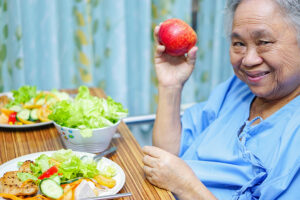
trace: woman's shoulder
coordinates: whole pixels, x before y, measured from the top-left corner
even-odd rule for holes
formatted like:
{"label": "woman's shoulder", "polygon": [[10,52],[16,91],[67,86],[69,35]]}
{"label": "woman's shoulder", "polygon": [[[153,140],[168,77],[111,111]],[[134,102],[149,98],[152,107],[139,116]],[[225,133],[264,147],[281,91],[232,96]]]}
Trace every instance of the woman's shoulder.
{"label": "woman's shoulder", "polygon": [[250,102],[254,95],[251,91],[248,86],[237,77],[235,75],[231,77],[226,81],[217,86],[212,92],[206,104],[204,109],[207,110],[212,110],[217,113],[218,113],[224,108],[229,109],[234,107],[232,106],[238,106],[244,103],[248,103]]}
{"label": "woman's shoulder", "polygon": [[[253,94],[247,85],[234,75],[227,80],[216,87],[212,92],[210,96],[207,101],[196,104],[191,107],[185,111],[185,115],[189,115],[189,118],[193,118],[198,119],[199,117],[206,119],[208,124],[212,121],[217,118],[221,111],[224,110],[230,111],[230,109],[234,109],[238,106],[245,104],[249,104],[253,95]],[[243,107],[248,109],[247,105]]]}

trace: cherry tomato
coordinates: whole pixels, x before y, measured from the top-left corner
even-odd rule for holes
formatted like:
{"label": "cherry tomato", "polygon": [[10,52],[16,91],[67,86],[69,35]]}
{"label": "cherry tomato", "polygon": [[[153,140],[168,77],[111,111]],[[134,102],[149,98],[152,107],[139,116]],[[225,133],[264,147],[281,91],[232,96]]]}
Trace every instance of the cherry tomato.
{"label": "cherry tomato", "polygon": [[16,120],[16,118],[17,112],[14,112],[9,115],[8,123],[11,124],[15,124]]}

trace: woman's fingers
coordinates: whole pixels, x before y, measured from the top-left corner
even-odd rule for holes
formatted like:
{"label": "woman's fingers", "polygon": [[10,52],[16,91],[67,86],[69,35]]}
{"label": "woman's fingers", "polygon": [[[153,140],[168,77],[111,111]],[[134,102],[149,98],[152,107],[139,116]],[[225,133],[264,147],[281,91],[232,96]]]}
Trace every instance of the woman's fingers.
{"label": "woman's fingers", "polygon": [[156,43],[158,44],[158,35],[161,23],[159,25],[155,26],[154,31],[154,38]]}
{"label": "woman's fingers", "polygon": [[156,58],[160,58],[162,54],[163,54],[165,50],[165,46],[157,44],[159,45],[156,46],[155,57]]}
{"label": "woman's fingers", "polygon": [[152,174],[152,168],[147,166],[144,166],[143,168],[145,173],[147,177],[150,176],[151,178]]}
{"label": "woman's fingers", "polygon": [[163,151],[163,150],[160,149],[160,148],[152,146],[144,146],[142,150],[143,150],[144,154],[148,155],[155,158],[160,158]]}
{"label": "woman's fingers", "polygon": [[143,157],[143,161],[144,165],[151,167],[157,167],[157,164],[156,164],[158,160],[157,158],[152,157],[148,155],[146,155]]}
{"label": "woman's fingers", "polygon": [[165,46],[161,45],[158,40],[158,35],[161,23],[159,25],[155,27],[154,32],[154,38],[156,46],[155,57],[156,58],[161,56],[165,50]]}
{"label": "woman's fingers", "polygon": [[191,65],[194,65],[196,60],[196,56],[198,48],[199,47],[193,46],[195,47],[192,47],[189,51],[187,55],[187,63]]}

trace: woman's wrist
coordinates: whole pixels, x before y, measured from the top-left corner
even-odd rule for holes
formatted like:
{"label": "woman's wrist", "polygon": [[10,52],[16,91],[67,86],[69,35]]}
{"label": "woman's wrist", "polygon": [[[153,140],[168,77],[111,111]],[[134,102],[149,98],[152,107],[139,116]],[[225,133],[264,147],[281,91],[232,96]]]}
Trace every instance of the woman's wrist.
{"label": "woman's wrist", "polygon": [[181,99],[181,93],[183,88],[184,87],[179,85],[175,85],[173,86],[158,86],[158,91],[159,97],[164,98],[173,98],[179,96],[180,96]]}
{"label": "woman's wrist", "polygon": [[167,91],[175,91],[180,90],[180,92],[183,88],[183,85],[181,84],[171,85],[167,85],[159,84],[158,87],[159,92],[160,90]]}
{"label": "woman's wrist", "polygon": [[158,89],[158,108],[161,106],[163,106],[163,110],[167,109],[168,108],[171,110],[168,110],[172,112],[180,108],[180,104],[181,98],[182,87],[165,87],[159,86]]}
{"label": "woman's wrist", "polygon": [[185,183],[181,185],[183,186],[179,188],[176,188],[176,190],[174,190],[174,194],[181,200],[197,199],[200,200],[216,200],[216,198],[203,184],[197,177],[194,177]]}

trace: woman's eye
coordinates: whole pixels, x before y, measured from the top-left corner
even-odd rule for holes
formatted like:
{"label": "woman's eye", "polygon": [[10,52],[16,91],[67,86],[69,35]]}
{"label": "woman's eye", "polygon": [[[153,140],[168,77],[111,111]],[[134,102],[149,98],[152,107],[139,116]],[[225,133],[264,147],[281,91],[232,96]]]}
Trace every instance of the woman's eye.
{"label": "woman's eye", "polygon": [[269,41],[260,40],[259,43],[259,45],[266,45],[272,43]]}
{"label": "woman's eye", "polygon": [[245,45],[241,42],[233,42],[233,46],[240,47],[240,46],[244,46]]}

